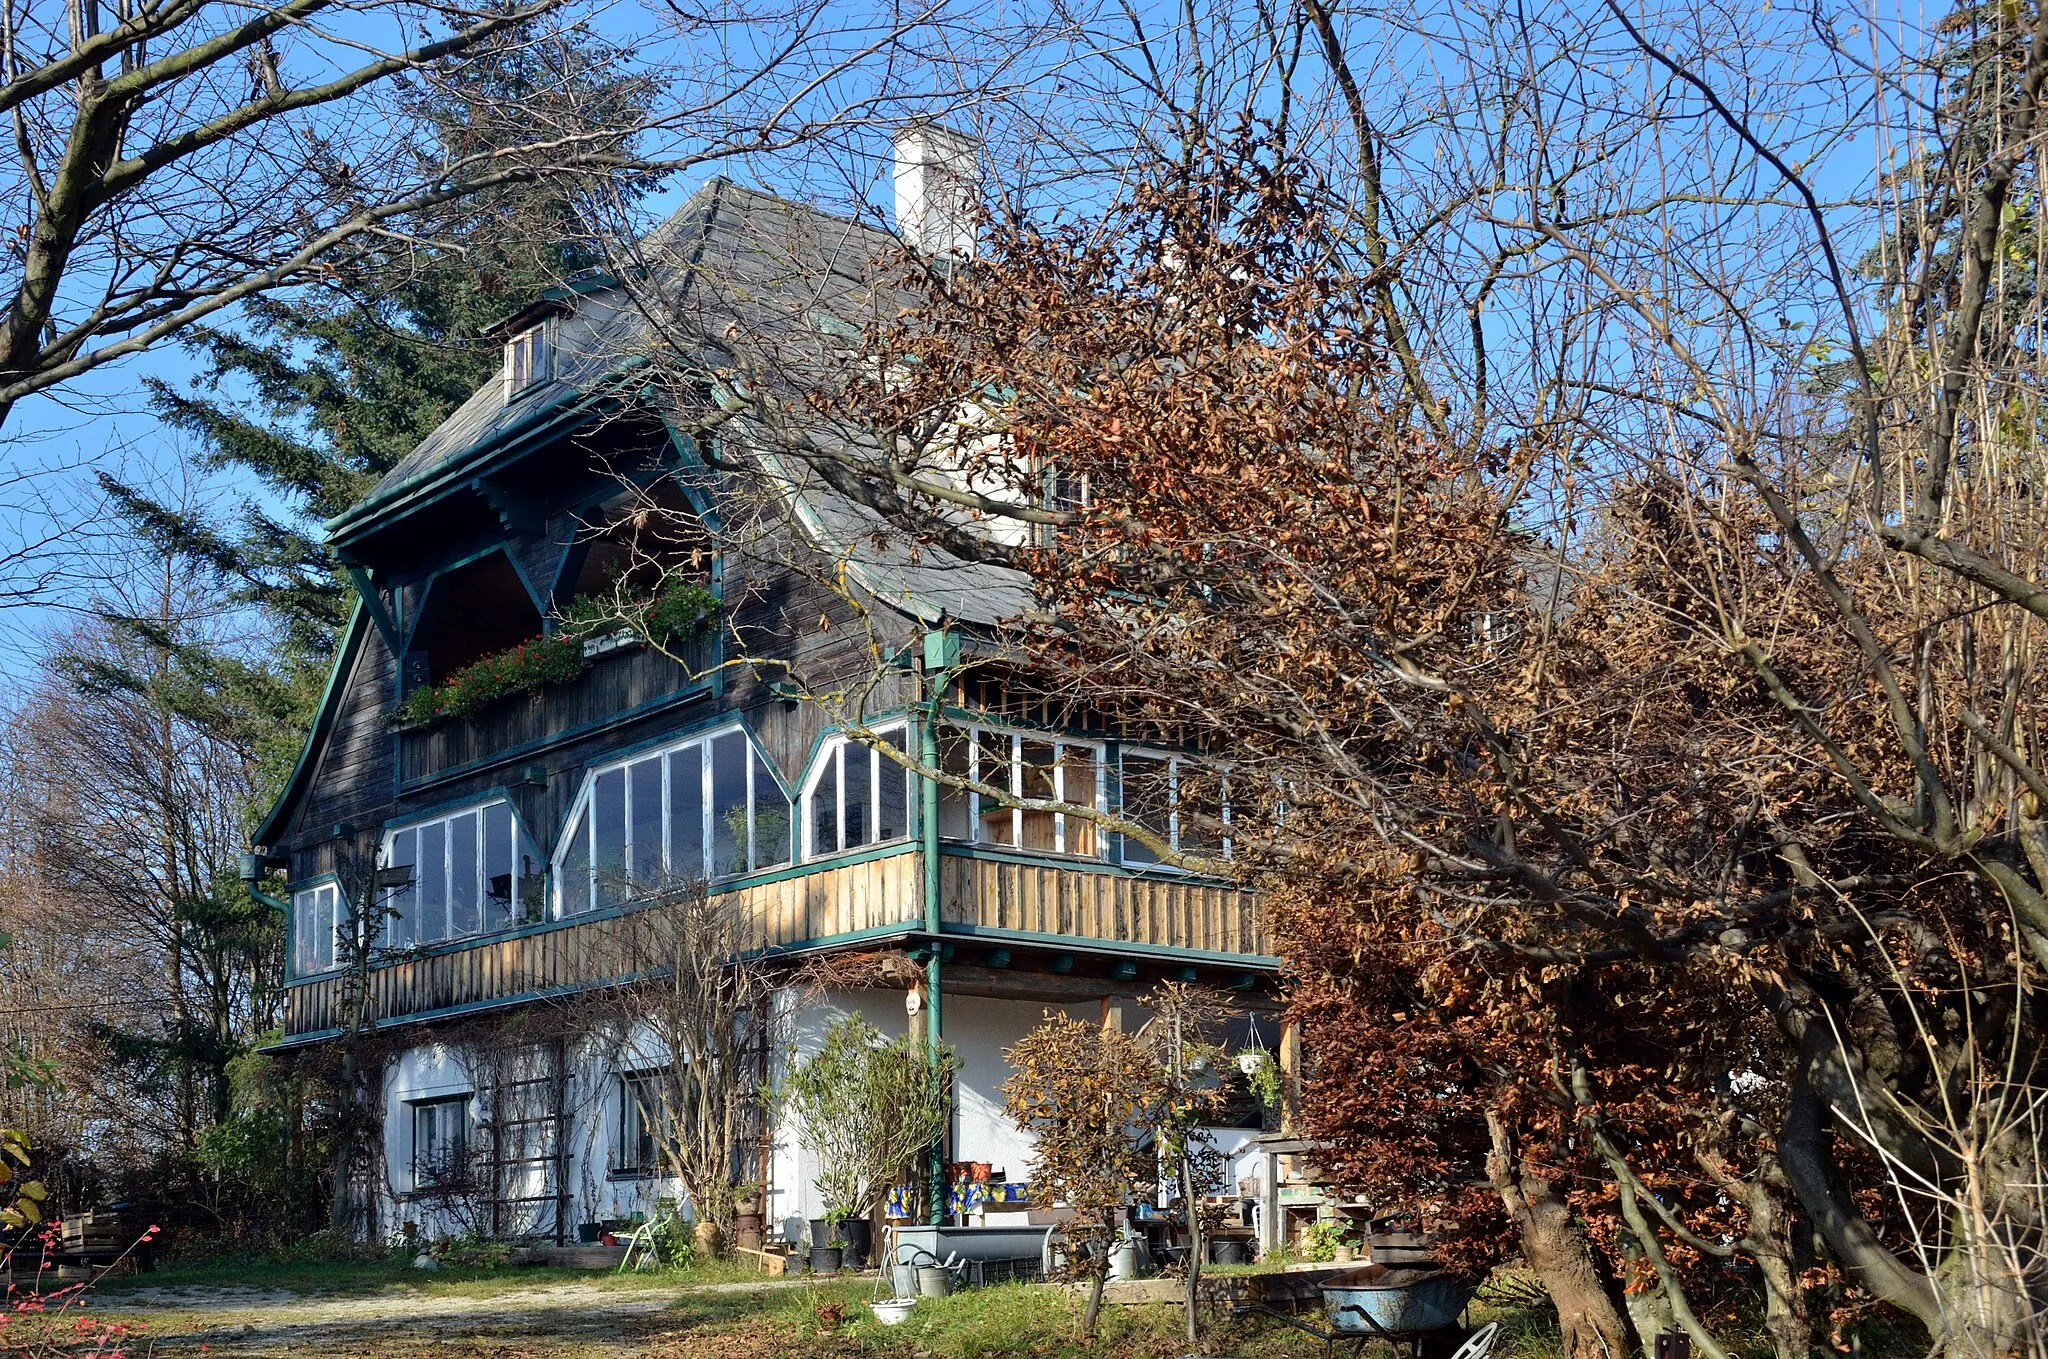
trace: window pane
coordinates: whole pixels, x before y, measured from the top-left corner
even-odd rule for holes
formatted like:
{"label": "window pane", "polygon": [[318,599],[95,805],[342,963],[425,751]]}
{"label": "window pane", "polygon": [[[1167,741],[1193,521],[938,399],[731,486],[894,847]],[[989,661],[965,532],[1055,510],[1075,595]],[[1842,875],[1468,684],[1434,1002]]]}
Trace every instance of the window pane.
{"label": "window pane", "polygon": [[456,938],[476,934],[480,929],[478,817],[475,813],[465,813],[448,821],[449,850],[449,937]]}
{"label": "window pane", "polygon": [[[1056,748],[1051,742],[1026,739],[1021,741],[1021,758],[1020,771],[1022,796],[1032,800],[1053,801],[1057,795],[1055,784]],[[1047,851],[1056,849],[1056,814],[1049,811],[1022,811],[1022,848]]]}
{"label": "window pane", "polygon": [[1177,812],[1177,847],[1192,853],[1213,857],[1221,854],[1222,846],[1223,789],[1221,772],[1184,760],[1177,760],[1176,765],[1175,801]]}
{"label": "window pane", "polygon": [[589,871],[590,867],[587,806],[576,818],[566,836],[565,847],[561,850],[557,889],[561,915],[571,915],[589,910],[592,904]]}
{"label": "window pane", "polygon": [[708,876],[704,853],[703,746],[693,744],[668,755],[670,815],[670,871],[676,878],[694,880]]}
{"label": "window pane", "polygon": [[325,970],[332,965],[332,907],[326,908],[324,925],[322,921],[322,908],[326,888],[315,888],[296,893],[294,899],[294,970],[299,975],[308,975]]}
{"label": "window pane", "polygon": [[446,824],[438,822],[419,828],[419,884],[417,896],[419,908],[416,942],[424,943],[446,939],[448,935],[448,899],[446,865]]}
{"label": "window pane", "polygon": [[336,966],[340,956],[337,946],[338,914],[338,889],[332,883],[315,890],[315,949],[314,962],[317,970],[325,970]]}
{"label": "window pane", "polygon": [[[1169,839],[1171,796],[1169,763],[1166,759],[1127,753],[1122,758],[1121,781],[1122,814],[1125,819],[1151,830],[1162,842]],[[1133,836],[1123,836],[1122,854],[1124,863],[1147,864],[1158,862],[1159,856]]]}
{"label": "window pane", "polygon": [[537,850],[515,818],[514,822],[518,857],[518,876],[515,883],[514,922],[529,922],[544,918],[546,905],[544,869]]}
{"label": "window pane", "polygon": [[[909,836],[914,819],[909,802],[916,789],[903,765],[878,750],[875,754],[879,787],[877,812],[878,840],[885,841]],[[885,734],[883,739],[886,746],[899,751],[904,749],[905,732],[896,731]]]}
{"label": "window pane", "polygon": [[[1063,802],[1076,806],[1093,808],[1097,806],[1097,782],[1098,752],[1092,746],[1061,745],[1059,763],[1061,783],[1060,797]],[[1096,856],[1099,844],[1098,826],[1094,821],[1074,816],[1063,816],[1063,850],[1070,854]]]}
{"label": "window pane", "polygon": [[[1003,791],[1014,792],[1015,783],[1012,765],[1012,740],[1009,734],[983,731],[976,734],[978,762],[977,781]],[[980,823],[978,839],[984,843],[1015,844],[1014,813],[1010,808],[983,796],[980,800]]]}
{"label": "window pane", "polygon": [[484,909],[482,928],[487,931],[502,929],[513,923],[515,830],[510,804],[496,803],[482,812]]}
{"label": "window pane", "polygon": [[754,867],[765,868],[787,864],[790,859],[790,815],[789,804],[766,761],[756,752],[753,757],[753,803]]}
{"label": "window pane", "polygon": [[[972,838],[972,829],[969,793],[942,781],[939,790],[939,829],[942,836],[963,840]],[[939,768],[944,773],[960,779],[969,778],[970,739],[967,733],[953,727],[942,727],[939,734]]]}
{"label": "window pane", "polygon": [[291,899],[292,909],[290,921],[291,939],[290,964],[293,975],[302,976],[312,972],[310,953],[309,936],[310,893],[302,891],[294,894]]}
{"label": "window pane", "polygon": [[594,781],[591,801],[596,902],[600,906],[615,904],[626,899],[625,862],[626,838],[625,802],[625,770],[615,769],[599,775]]}
{"label": "window pane", "polygon": [[714,877],[743,873],[746,869],[746,817],[747,803],[746,774],[748,751],[747,739],[740,732],[730,732],[716,738],[711,744],[712,783],[712,864]]}
{"label": "window pane", "polygon": [[839,846],[839,752],[835,746],[826,756],[818,773],[808,800],[807,854],[814,858],[837,853]]}
{"label": "window pane", "polygon": [[414,942],[417,892],[417,831],[409,829],[398,833],[393,837],[387,867],[413,869],[413,880],[390,891],[386,899],[386,913],[383,923],[384,941],[389,947],[400,948],[408,947]]}
{"label": "window pane", "polygon": [[842,745],[841,793],[843,846],[849,850],[870,843],[875,839],[873,772],[874,751],[865,745],[847,739]]}
{"label": "window pane", "polygon": [[630,876],[634,884],[644,886],[658,883],[662,875],[663,860],[662,849],[663,818],[662,795],[662,759],[650,758],[629,766],[630,800]]}

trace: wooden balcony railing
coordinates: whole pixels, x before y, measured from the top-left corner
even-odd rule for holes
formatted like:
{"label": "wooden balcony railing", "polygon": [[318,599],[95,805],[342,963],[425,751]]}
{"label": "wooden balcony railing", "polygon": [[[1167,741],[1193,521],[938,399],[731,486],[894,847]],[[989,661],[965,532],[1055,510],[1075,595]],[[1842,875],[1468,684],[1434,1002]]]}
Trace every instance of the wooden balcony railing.
{"label": "wooden balcony railing", "polygon": [[1202,880],[1134,876],[1095,864],[1013,860],[945,853],[941,862],[941,911],[943,924],[985,933],[1070,938],[1162,949],[1233,955],[1269,955],[1273,950],[1254,894]]}
{"label": "wooden balcony railing", "polygon": [[548,685],[500,700],[471,717],[447,720],[404,732],[399,737],[400,780],[404,788],[413,789],[499,761],[537,751],[558,741],[591,732],[709,690],[709,681],[698,677],[710,671],[718,642],[714,630],[705,629],[679,645],[683,663],[652,647],[634,646],[597,657],[586,672],[568,684]]}
{"label": "wooden balcony railing", "polygon": [[[941,920],[948,931],[1030,941],[1083,943],[1153,954],[1260,957],[1271,952],[1255,896],[1237,889],[1199,881],[1134,877],[1089,863],[1021,862],[949,853],[941,859]],[[370,1014],[379,1022],[449,1015],[558,995],[630,972],[636,912],[566,919],[379,963],[368,975]],[[751,944],[758,949],[840,940],[885,939],[922,930],[922,855],[909,851],[740,886],[731,895],[753,927]],[[289,986],[286,1031],[289,1038],[331,1031],[343,1022],[343,979],[328,975]]]}

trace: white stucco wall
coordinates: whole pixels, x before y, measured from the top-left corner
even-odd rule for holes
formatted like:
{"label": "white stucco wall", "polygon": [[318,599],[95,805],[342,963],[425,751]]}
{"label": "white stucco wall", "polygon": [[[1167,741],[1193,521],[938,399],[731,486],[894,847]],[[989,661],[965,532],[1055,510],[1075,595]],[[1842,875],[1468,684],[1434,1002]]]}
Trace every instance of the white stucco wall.
{"label": "white stucco wall", "polygon": [[[673,1180],[616,1175],[620,1070],[660,1065],[659,1045],[644,1041],[630,1044],[588,1042],[567,1053],[566,1123],[569,1205],[562,1231],[571,1240],[580,1222],[618,1219],[655,1211],[657,1198],[681,1196]],[[1003,1055],[1052,1009],[1093,1021],[1104,1014],[1099,1000],[1065,1006],[954,995],[944,1001],[944,1036],[962,1061],[948,1159],[989,1163],[1006,1180],[1030,1178],[1030,1140],[1001,1113],[1001,1086],[1013,1071]],[[413,1132],[412,1103],[453,1095],[470,1094],[473,1146],[487,1137],[489,1080],[472,1076],[459,1049],[438,1043],[423,1043],[394,1055],[385,1068],[383,1090],[385,1170],[378,1220],[386,1237],[397,1238],[409,1220],[426,1240],[459,1232],[464,1225],[412,1195]],[[925,1017],[907,1015],[902,989],[833,990],[805,997],[799,1009],[794,992],[779,997],[788,1048],[801,1056],[816,1052],[833,1020],[857,1013],[887,1036],[923,1029]],[[771,1147],[767,1222],[771,1236],[798,1243],[824,1206],[814,1185],[818,1167],[791,1128],[776,1126]],[[1215,1140],[1225,1151],[1235,1151],[1252,1133],[1242,1130],[1219,1130]],[[1133,1028],[1145,1019],[1138,1006],[1124,1001],[1122,1022]],[[1232,1167],[1232,1176],[1257,1174],[1257,1158],[1245,1157]],[[786,1072],[787,1055],[776,1062],[777,1080]]]}

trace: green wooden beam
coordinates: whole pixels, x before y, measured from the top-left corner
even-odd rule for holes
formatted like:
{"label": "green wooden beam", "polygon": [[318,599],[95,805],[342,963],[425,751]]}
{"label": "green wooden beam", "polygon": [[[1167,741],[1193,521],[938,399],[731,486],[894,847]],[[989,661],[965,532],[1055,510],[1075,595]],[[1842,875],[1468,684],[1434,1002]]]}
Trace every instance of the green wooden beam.
{"label": "green wooden beam", "polygon": [[361,601],[373,624],[394,656],[400,655],[401,645],[398,627],[385,606],[367,568],[359,565],[349,565],[346,569]]}

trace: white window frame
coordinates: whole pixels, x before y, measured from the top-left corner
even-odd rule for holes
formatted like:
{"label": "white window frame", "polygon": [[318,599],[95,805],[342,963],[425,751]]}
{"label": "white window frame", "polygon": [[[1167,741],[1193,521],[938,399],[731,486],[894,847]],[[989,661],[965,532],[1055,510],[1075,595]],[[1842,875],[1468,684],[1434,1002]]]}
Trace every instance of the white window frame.
{"label": "white window frame", "polygon": [[[420,1134],[422,1116],[432,1111],[455,1109],[454,1126],[459,1143],[459,1155],[465,1158],[469,1154],[473,1121],[474,1092],[456,1092],[406,1100],[411,1122],[411,1180],[414,1191],[433,1189],[432,1178],[424,1173],[423,1156]],[[437,1112],[430,1116],[437,1122],[444,1116]]]}
{"label": "white window frame", "polygon": [[[854,850],[863,850],[915,840],[919,798],[914,774],[905,766],[905,832],[887,839],[874,838],[850,849],[846,846],[845,785],[844,759],[846,749],[873,750],[871,743],[846,735],[831,736],[813,761],[811,771],[804,784],[799,801],[799,813],[802,819],[802,850],[805,863],[826,859]],[[833,791],[839,810],[836,820],[838,844],[824,849],[814,845],[813,801],[828,774],[833,779]],[[910,751],[910,728],[907,720],[894,720],[873,725],[867,729],[877,738],[896,733],[906,756]],[[882,756],[878,751],[869,764],[869,806],[880,821]]]}
{"label": "white window frame", "polygon": [[[968,743],[968,776],[971,781],[1009,789],[1013,797],[1021,797],[1023,743],[1028,740],[1051,746],[1054,751],[1055,801],[1101,813],[1107,810],[1107,747],[1105,742],[993,725],[948,722],[947,727],[962,734]],[[1029,853],[1046,851],[1023,850],[1023,808],[1011,806],[1011,838],[1007,842],[983,839],[982,793],[969,792],[969,842]],[[1062,755],[1069,748],[1091,751],[1095,785],[1087,802],[1070,795],[1066,787],[1068,770]],[[981,768],[984,735],[1006,738],[1009,744],[1006,779],[986,778]],[[1068,849],[1068,814],[1054,812],[1054,854],[1107,860],[1108,835],[1098,824],[1095,853],[1084,856]]]}
{"label": "white window frame", "polygon": [[[382,944],[386,947],[406,949],[480,937],[543,919],[547,903],[547,888],[543,885],[539,902],[521,903],[519,861],[523,849],[529,851],[536,868],[545,864],[510,799],[499,797],[387,828],[383,836],[380,863],[390,867],[399,836],[410,833],[416,836],[413,880],[404,888],[388,888],[379,896],[380,909],[387,909],[398,892],[411,891],[413,915],[401,940],[394,938],[390,914],[381,915]],[[475,862],[478,929],[459,933],[450,931],[433,940],[420,940],[417,936],[420,880],[417,835],[434,826],[442,825],[443,881],[452,884],[453,837],[448,828],[468,814],[478,818]],[[489,896],[485,820],[486,813],[499,806],[505,807],[513,830],[511,888],[506,925],[487,927],[485,921]]]}
{"label": "white window frame", "polygon": [[545,319],[513,335],[505,341],[503,369],[506,399],[511,399],[552,379],[554,367],[554,350],[550,319]]}
{"label": "white window frame", "polygon": [[[700,746],[700,867],[706,881],[718,881],[789,866],[790,860],[755,868],[759,847],[756,833],[757,771],[765,768],[790,817],[796,816],[796,805],[770,761],[744,723],[729,723],[589,768],[563,822],[565,829],[550,862],[549,908],[554,919],[595,911],[598,897],[595,816],[589,813],[598,779],[615,771],[624,775],[622,814],[626,827],[625,862],[633,862],[633,782],[627,768],[648,760],[660,760],[662,805],[659,820],[662,840],[660,862],[673,872],[671,756],[691,746]],[[746,867],[734,873],[712,874],[715,833],[711,748],[716,739],[738,732],[745,744]],[[583,841],[587,904],[579,911],[568,910],[564,895],[564,860],[574,846],[569,831],[580,828]]]}
{"label": "white window frame", "polygon": [[[660,1117],[661,1109],[650,1110],[642,1105],[634,1092],[634,1085],[668,1078],[669,1068],[659,1067],[624,1070],[615,1073],[615,1087],[618,1105],[612,1131],[614,1145],[609,1173],[618,1178],[640,1178],[657,1177],[661,1172],[662,1153],[659,1138],[647,1132],[649,1121]],[[630,1150],[638,1161],[637,1147],[628,1148],[626,1141],[629,1120],[632,1124],[636,1139],[645,1137],[652,1145],[653,1158],[650,1164],[624,1164]]]}
{"label": "white window frame", "polygon": [[[338,883],[332,879],[309,884],[292,892],[292,975],[302,978],[332,971],[340,965],[340,929],[345,924]],[[320,911],[324,902],[324,930]]]}
{"label": "white window frame", "polygon": [[[1233,847],[1229,832],[1231,817],[1228,770],[1178,753],[1141,746],[1124,746],[1118,751],[1118,815],[1124,813],[1124,760],[1134,758],[1166,763],[1168,770],[1168,844],[1176,855],[1182,851],[1179,791],[1180,773],[1183,765],[1201,765],[1215,770],[1220,781],[1219,796],[1223,831],[1220,837],[1220,858],[1227,863],[1233,859]],[[1188,871],[1180,866],[1160,859],[1131,865],[1136,868],[1181,872]],[[1120,834],[1117,855],[1119,863],[1128,863],[1123,847],[1130,837]]]}

